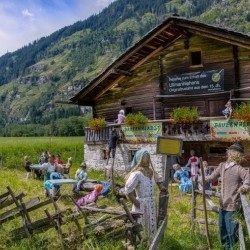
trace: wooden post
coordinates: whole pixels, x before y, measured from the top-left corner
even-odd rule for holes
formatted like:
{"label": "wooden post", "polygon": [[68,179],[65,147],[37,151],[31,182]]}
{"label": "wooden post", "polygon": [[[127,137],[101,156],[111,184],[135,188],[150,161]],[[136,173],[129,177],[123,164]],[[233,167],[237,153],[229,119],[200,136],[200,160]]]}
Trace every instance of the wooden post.
{"label": "wooden post", "polygon": [[[63,241],[63,237],[61,227],[60,209],[59,208],[57,204],[53,198],[50,194],[49,192],[49,195],[49,196],[52,202],[56,213],[58,214],[56,220],[55,218],[56,228],[57,229],[59,238],[61,245],[61,246],[63,250],[65,249]],[[49,191],[47,188],[48,193]]]}
{"label": "wooden post", "polygon": [[239,238],[240,246],[240,250],[245,250],[246,249],[245,244],[245,242],[243,232],[242,226],[243,225],[239,224]]}
{"label": "wooden post", "polygon": [[83,215],[85,223],[85,225],[90,223],[89,222],[89,221],[85,212],[81,207],[81,206],[78,205],[76,201],[75,201],[71,195],[68,195],[71,200]]}
{"label": "wooden post", "polygon": [[114,166],[116,154],[116,151],[114,151],[113,158],[112,157],[113,162],[112,160],[111,172],[111,176],[112,190],[113,196],[115,193],[115,185],[114,170]]}
{"label": "wooden post", "polygon": [[[133,217],[132,216],[128,208],[126,203],[125,202],[123,198],[121,198],[120,201],[128,217],[128,218],[133,225],[136,225],[137,224]],[[141,234],[138,232],[137,231],[138,235],[138,237],[141,241],[142,237]]]}
{"label": "wooden post", "polygon": [[169,176],[171,165],[173,161],[173,156],[165,156],[164,163],[164,178],[163,182],[166,187],[166,191],[160,191],[159,198],[159,206],[158,221],[158,225],[162,224],[161,223],[167,215],[167,210],[169,193],[168,192]]}
{"label": "wooden post", "polygon": [[196,197],[197,195],[195,191],[196,187],[196,182],[194,181],[192,181],[192,201],[191,216],[191,220],[192,224],[191,227],[191,231],[193,232],[195,228],[196,210]]}
{"label": "wooden post", "polygon": [[[44,211],[51,222],[53,222],[54,225],[58,233],[59,238],[61,246],[62,249],[64,250],[65,248],[63,242],[63,237],[60,225],[59,216],[61,215],[58,213],[57,216],[59,218],[57,218],[53,220],[53,219],[48,210],[49,209],[45,209]],[[56,209],[56,212],[59,212],[57,210]]]}
{"label": "wooden post", "polygon": [[152,243],[151,244],[149,248],[149,250],[156,250],[159,243],[159,242],[164,234],[165,229],[167,225],[167,217],[165,217],[156,234],[154,238]]}
{"label": "wooden post", "polygon": [[133,225],[135,222],[135,221],[132,216],[123,198],[121,198],[120,201],[128,217],[128,218]]}
{"label": "wooden post", "polygon": [[76,156],[77,146],[75,144],[74,151],[74,162],[76,160]]}
{"label": "wooden post", "polygon": [[241,197],[241,201],[244,214],[244,216],[246,223],[249,236],[250,238],[250,208],[246,195],[241,194],[240,197]]}
{"label": "wooden post", "polygon": [[25,232],[29,239],[30,237],[31,239],[31,233],[28,227],[29,219],[28,221],[27,215],[23,209],[21,205],[16,198],[16,197],[12,190],[8,185],[7,187],[7,191],[8,189],[9,193],[11,196],[17,207],[20,211],[20,213],[22,217],[22,221],[24,226]]}
{"label": "wooden post", "polygon": [[206,207],[205,186],[205,177],[204,168],[202,164],[202,158],[200,158],[200,165],[202,177],[202,192],[203,192],[202,194],[204,210],[205,223],[206,233],[207,241],[209,250],[213,249],[212,248],[210,239],[208,226],[207,211]]}
{"label": "wooden post", "polygon": [[155,98],[153,96],[153,116],[154,120],[156,120],[156,116],[155,103]]}

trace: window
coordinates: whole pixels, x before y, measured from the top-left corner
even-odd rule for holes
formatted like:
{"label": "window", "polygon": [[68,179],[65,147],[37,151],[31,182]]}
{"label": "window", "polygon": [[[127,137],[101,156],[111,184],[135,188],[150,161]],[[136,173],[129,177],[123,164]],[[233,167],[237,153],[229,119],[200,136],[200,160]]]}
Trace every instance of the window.
{"label": "window", "polygon": [[227,148],[225,147],[210,147],[209,149],[209,153],[214,154],[223,154],[223,156],[226,152]]}
{"label": "window", "polygon": [[191,66],[195,66],[202,65],[201,51],[194,51],[192,52],[191,52],[190,56]]}
{"label": "window", "polygon": [[108,159],[108,153],[109,155],[108,149],[102,149],[102,159]]}
{"label": "window", "polygon": [[133,159],[135,154],[139,149],[129,149],[129,162],[132,162]]}

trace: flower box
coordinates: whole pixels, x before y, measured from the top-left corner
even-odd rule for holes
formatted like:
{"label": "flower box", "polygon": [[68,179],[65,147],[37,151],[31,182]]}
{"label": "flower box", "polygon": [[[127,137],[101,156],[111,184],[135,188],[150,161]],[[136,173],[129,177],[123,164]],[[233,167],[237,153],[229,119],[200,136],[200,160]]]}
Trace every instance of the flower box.
{"label": "flower box", "polygon": [[96,131],[100,130],[106,126],[106,122],[105,118],[92,118],[89,123],[90,130],[91,129]]}
{"label": "flower box", "polygon": [[174,108],[170,115],[170,119],[173,124],[191,124],[196,123],[199,121],[200,115],[199,110],[198,112],[198,107],[177,107],[179,108]]}

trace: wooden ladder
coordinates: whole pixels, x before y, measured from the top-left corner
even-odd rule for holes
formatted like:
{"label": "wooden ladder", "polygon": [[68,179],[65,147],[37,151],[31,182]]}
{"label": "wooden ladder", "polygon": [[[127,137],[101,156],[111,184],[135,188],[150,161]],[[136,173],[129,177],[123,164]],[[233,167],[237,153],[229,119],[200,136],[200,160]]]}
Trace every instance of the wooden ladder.
{"label": "wooden ladder", "polygon": [[[198,194],[202,194],[202,191],[197,189],[196,190],[196,186],[193,182],[192,196],[192,200],[191,217],[192,223],[191,230],[194,231],[196,223],[205,224],[205,219],[201,218],[197,218],[197,214],[196,212],[197,210],[202,211],[204,211],[204,207],[203,205],[199,206],[197,206],[197,201],[196,199]],[[205,192],[206,194],[206,202],[207,202],[209,206],[207,206],[206,210],[209,211],[217,213],[219,213],[219,207],[215,205],[211,198],[211,196],[216,197],[220,197],[220,193],[215,192],[206,190]],[[208,219],[208,224],[213,225],[217,225],[218,223],[218,221],[216,220]]]}

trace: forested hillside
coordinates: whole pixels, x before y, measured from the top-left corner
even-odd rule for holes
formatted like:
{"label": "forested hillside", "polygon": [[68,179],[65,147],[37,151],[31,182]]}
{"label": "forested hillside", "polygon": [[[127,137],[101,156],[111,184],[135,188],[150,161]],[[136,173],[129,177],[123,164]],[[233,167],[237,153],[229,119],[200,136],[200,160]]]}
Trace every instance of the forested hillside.
{"label": "forested hillside", "polygon": [[[0,136],[43,135],[66,135],[70,132],[69,126],[76,122],[73,117],[81,114],[79,107],[55,104],[55,100],[67,100],[77,92],[129,47],[141,38],[147,32],[168,17],[175,13],[185,17],[212,24],[237,30],[245,33],[250,32],[250,12],[245,11],[249,8],[249,0],[174,0],[170,1],[164,0],[119,0],[114,2],[97,15],[93,15],[84,21],[80,21],[70,26],[62,28],[49,36],[39,39],[12,53],[7,53],[0,58]],[[75,135],[82,134],[82,130],[78,129],[70,134]]]}

